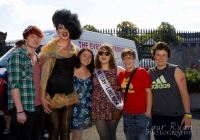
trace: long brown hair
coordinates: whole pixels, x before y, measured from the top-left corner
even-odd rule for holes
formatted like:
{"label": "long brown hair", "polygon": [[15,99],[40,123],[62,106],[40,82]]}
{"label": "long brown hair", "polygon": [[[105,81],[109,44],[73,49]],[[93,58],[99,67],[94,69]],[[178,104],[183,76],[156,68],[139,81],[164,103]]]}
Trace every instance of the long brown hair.
{"label": "long brown hair", "polygon": [[109,68],[110,69],[115,69],[113,68],[117,67],[116,59],[114,55],[113,48],[113,46],[112,45],[107,43],[103,43],[98,50],[97,54],[95,58],[95,62],[94,62],[95,64],[95,68],[100,69],[101,67],[101,63],[99,59],[99,54],[98,53],[103,49],[104,49],[110,53]]}

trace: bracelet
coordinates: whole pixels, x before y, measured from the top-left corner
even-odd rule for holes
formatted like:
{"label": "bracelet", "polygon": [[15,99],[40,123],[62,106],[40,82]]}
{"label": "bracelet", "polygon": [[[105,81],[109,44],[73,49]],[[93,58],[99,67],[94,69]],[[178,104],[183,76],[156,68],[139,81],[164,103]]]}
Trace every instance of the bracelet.
{"label": "bracelet", "polygon": [[191,114],[191,112],[184,112],[184,114]]}
{"label": "bracelet", "polygon": [[152,114],[150,112],[146,112],[148,114]]}
{"label": "bracelet", "polygon": [[17,115],[24,113],[24,110],[20,112],[16,112]]}
{"label": "bracelet", "polygon": [[183,116],[186,116],[190,118],[191,120],[192,116],[191,114],[186,114]]}

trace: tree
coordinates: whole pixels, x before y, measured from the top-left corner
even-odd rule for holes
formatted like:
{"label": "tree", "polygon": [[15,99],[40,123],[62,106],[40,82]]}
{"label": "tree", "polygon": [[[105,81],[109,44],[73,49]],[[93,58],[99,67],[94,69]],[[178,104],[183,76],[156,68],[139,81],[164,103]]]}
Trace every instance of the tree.
{"label": "tree", "polygon": [[97,30],[93,25],[85,24],[87,25],[83,26],[83,29],[94,32],[97,32]]}
{"label": "tree", "polygon": [[161,22],[160,26],[158,26],[158,30],[162,30],[175,32],[175,27],[167,22]]}
{"label": "tree", "polygon": [[163,41],[168,43],[175,42],[181,42],[183,40],[180,36],[176,34],[176,30],[175,27],[167,22],[161,22],[160,27],[159,25],[156,31],[154,31],[154,35],[157,39],[157,41]]}
{"label": "tree", "polygon": [[123,22],[118,24],[117,27],[117,36],[120,37],[132,40],[136,39],[137,34],[137,30],[138,30],[137,26],[131,22],[127,21],[123,21]]}

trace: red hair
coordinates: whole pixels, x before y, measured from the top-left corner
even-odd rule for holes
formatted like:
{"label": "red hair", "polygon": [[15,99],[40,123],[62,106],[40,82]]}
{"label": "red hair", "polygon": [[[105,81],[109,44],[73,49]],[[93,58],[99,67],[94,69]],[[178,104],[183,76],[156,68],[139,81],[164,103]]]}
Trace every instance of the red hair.
{"label": "red hair", "polygon": [[28,35],[32,34],[36,34],[38,36],[42,38],[44,37],[42,32],[38,27],[34,26],[31,26],[31,25],[27,27],[23,32],[23,38],[26,39]]}

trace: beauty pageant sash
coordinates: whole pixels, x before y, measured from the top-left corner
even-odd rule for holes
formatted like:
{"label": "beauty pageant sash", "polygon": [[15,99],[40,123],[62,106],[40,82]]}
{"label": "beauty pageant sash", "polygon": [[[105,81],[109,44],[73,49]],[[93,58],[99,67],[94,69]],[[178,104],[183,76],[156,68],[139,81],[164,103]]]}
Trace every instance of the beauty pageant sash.
{"label": "beauty pageant sash", "polygon": [[119,101],[115,93],[111,87],[108,81],[107,80],[106,76],[105,76],[103,71],[100,69],[96,70],[98,69],[95,69],[95,74],[96,74],[99,81],[104,91],[113,105],[119,110],[123,110],[123,108],[124,104],[122,99],[121,97],[121,101]]}

